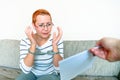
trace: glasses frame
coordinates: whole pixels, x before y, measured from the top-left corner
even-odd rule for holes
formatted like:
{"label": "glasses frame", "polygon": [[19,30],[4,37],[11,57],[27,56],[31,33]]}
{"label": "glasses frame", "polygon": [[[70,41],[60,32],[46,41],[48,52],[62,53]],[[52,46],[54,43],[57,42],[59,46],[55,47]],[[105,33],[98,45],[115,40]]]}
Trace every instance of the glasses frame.
{"label": "glasses frame", "polygon": [[43,29],[46,27],[49,28],[55,25],[53,23],[49,23],[45,24],[43,23],[38,26]]}

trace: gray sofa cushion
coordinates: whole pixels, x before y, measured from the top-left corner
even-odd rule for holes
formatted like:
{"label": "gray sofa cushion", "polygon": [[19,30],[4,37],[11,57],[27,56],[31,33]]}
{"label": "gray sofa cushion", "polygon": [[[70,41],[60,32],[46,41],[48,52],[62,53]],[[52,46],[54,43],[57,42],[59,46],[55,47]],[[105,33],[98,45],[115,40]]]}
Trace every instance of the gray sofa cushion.
{"label": "gray sofa cushion", "polygon": [[0,56],[1,54],[0,59],[0,66],[5,66],[15,68],[19,68],[19,45],[20,41],[18,40],[10,40],[4,39],[6,40],[0,40]]}
{"label": "gray sofa cushion", "polygon": [[98,76],[100,77],[96,76],[78,76],[75,78],[71,80],[118,80],[117,77],[105,76]]}
{"label": "gray sofa cushion", "polygon": [[20,69],[12,68],[1,66],[0,67],[0,80],[14,80],[22,71]]}

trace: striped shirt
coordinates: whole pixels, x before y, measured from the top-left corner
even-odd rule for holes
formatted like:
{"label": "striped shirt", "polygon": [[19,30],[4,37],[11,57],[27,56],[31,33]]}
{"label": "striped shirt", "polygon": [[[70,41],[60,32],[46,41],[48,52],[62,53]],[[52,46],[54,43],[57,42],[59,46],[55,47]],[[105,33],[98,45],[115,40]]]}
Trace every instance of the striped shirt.
{"label": "striped shirt", "polygon": [[[49,54],[49,52],[47,55],[47,51],[48,52],[53,50],[52,43],[52,37],[50,37],[46,43],[44,45],[40,46],[36,46],[36,48],[37,52],[35,53],[34,58],[34,63],[32,67],[30,67],[26,66],[24,62],[24,58],[26,57],[28,53],[28,49],[30,48],[30,44],[31,44],[29,39],[27,38],[21,40],[20,45],[20,67],[23,72],[27,74],[28,73],[31,71],[32,72],[37,76],[41,75],[50,74],[54,72],[55,72],[59,71],[59,67],[56,68],[53,64],[53,54]],[[63,53],[63,43],[62,38],[58,43],[58,48],[59,52],[62,57],[64,56]],[[42,52],[43,54],[36,53],[38,52]]]}

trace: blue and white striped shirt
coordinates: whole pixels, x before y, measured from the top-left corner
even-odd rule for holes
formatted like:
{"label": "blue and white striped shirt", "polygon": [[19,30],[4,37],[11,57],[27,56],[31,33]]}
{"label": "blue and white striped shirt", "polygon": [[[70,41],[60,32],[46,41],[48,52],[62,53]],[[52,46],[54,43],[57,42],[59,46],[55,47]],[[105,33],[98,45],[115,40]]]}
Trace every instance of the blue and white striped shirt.
{"label": "blue and white striped shirt", "polygon": [[[41,52],[44,54],[35,53],[34,64],[32,67],[29,67],[25,65],[24,61],[23,61],[25,57],[26,57],[28,53],[28,49],[30,48],[30,44],[31,44],[28,38],[22,39],[20,43],[20,67],[23,72],[27,74],[28,73],[31,71],[37,76],[41,75],[50,74],[54,72],[60,71],[59,70],[59,66],[57,69],[53,64],[53,54],[45,54],[49,51],[52,51],[53,50],[52,43],[52,35],[45,44],[41,46],[37,46],[36,49],[36,50]],[[62,38],[58,43],[58,47],[59,53],[62,53],[60,54],[63,58],[64,55],[63,54],[63,43]]]}

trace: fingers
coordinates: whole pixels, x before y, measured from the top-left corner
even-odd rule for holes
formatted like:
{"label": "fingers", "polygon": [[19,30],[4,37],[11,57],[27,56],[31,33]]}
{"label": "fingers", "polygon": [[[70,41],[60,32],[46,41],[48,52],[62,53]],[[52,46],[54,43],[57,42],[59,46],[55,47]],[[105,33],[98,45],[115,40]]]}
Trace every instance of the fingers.
{"label": "fingers", "polygon": [[26,28],[25,31],[26,34],[29,38],[33,33],[33,32],[30,26]]}
{"label": "fingers", "polygon": [[27,27],[25,30],[26,35],[29,36],[30,33],[31,35],[30,27]]}
{"label": "fingers", "polygon": [[59,27],[57,27],[58,33],[57,37],[57,41],[59,41],[61,38],[63,33],[61,28]]}
{"label": "fingers", "polygon": [[104,43],[103,38],[101,39],[95,43],[97,44],[95,45],[99,46],[104,47]]}
{"label": "fingers", "polygon": [[112,46],[114,46],[111,44],[114,44],[114,41],[112,41],[112,38],[105,37],[101,39],[97,42],[97,45],[101,46],[106,49],[108,49]]}
{"label": "fingers", "polygon": [[53,41],[57,40],[56,39],[56,32],[54,32],[53,35]]}
{"label": "fingers", "polygon": [[63,33],[61,28],[59,27],[57,27],[58,33],[57,35],[55,31],[53,34],[53,43],[57,44],[58,42],[61,38]]}
{"label": "fingers", "polygon": [[99,49],[95,49],[93,48],[89,51],[91,52],[97,56],[107,60],[110,61],[115,61],[120,60],[120,57],[118,57],[119,55],[120,50],[119,50],[117,45],[119,44],[119,40],[114,38],[106,37],[105,37],[101,39],[96,43],[97,46],[101,46],[103,48]]}
{"label": "fingers", "polygon": [[106,59],[106,53],[103,48],[99,48],[93,47],[95,48],[91,48],[90,51],[90,52],[96,56],[97,56],[103,59]]}
{"label": "fingers", "polygon": [[34,38],[35,34],[33,32],[32,28],[30,26],[26,28],[25,31],[25,32],[27,36],[31,42],[31,43],[36,44],[36,42]]}

